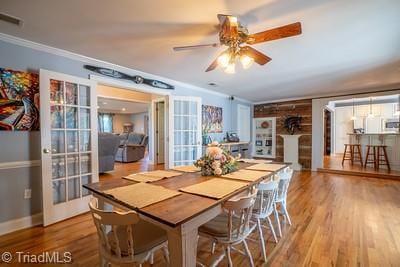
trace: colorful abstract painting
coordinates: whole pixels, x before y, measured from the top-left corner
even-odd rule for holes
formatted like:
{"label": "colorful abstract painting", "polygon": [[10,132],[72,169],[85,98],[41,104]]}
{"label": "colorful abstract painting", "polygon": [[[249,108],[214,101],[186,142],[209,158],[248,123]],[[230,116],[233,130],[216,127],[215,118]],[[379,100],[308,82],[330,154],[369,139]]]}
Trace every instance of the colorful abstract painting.
{"label": "colorful abstract painting", "polygon": [[206,105],[202,105],[202,124],[203,132],[208,133],[222,133],[223,131],[223,122],[222,107],[210,106]]}
{"label": "colorful abstract painting", "polygon": [[39,77],[37,74],[0,68],[0,130],[13,130],[24,131],[39,130]]}

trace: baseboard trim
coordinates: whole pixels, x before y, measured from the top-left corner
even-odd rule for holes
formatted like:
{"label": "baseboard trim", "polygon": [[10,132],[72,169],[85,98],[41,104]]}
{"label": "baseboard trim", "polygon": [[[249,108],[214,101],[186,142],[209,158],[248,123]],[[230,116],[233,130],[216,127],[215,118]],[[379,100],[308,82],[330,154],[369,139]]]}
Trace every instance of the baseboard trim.
{"label": "baseboard trim", "polygon": [[42,224],[43,222],[43,218],[42,213],[38,213],[33,215],[20,218],[0,223],[0,235],[2,235],[13,232],[19,230],[31,227]]}
{"label": "baseboard trim", "polygon": [[360,171],[340,170],[323,168],[319,168],[318,167],[317,172],[322,173],[326,173],[342,175],[358,176],[371,178],[384,179],[388,179],[400,181],[400,175],[393,174],[377,173],[372,173]]}
{"label": "baseboard trim", "polygon": [[36,167],[41,165],[41,160],[31,160],[27,161],[20,161],[4,162],[0,163],[0,170],[7,169],[23,168]]}

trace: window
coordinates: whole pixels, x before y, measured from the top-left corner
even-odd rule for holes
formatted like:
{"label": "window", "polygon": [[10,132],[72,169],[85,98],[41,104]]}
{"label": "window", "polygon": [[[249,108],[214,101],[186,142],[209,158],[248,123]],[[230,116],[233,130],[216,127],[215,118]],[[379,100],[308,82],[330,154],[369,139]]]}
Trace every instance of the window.
{"label": "window", "polygon": [[99,132],[113,133],[113,114],[109,113],[99,113],[98,116],[98,127]]}

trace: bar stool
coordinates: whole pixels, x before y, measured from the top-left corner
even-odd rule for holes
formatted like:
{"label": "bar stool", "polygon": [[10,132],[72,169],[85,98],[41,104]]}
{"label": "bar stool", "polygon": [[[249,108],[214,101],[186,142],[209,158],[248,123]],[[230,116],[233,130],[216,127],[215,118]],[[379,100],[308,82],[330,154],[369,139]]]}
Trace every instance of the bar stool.
{"label": "bar stool", "polygon": [[[364,166],[367,167],[367,165],[371,163],[375,165],[374,166],[375,170],[377,167],[377,162],[376,145],[367,145],[367,149],[365,161]],[[370,156],[373,156],[373,160],[370,160]]]}
{"label": "bar stool", "polygon": [[352,151],[351,145],[349,144],[345,144],[345,147],[343,156],[342,161],[342,165],[343,165],[345,160],[350,160],[351,162],[351,164],[353,164]]}
{"label": "bar stool", "polygon": [[361,145],[359,144],[345,144],[345,147],[343,156],[342,161],[342,165],[343,165],[345,160],[349,160],[351,161],[351,165],[353,165],[355,161],[359,161],[361,165],[362,166],[363,166],[363,162],[361,152]]}
{"label": "bar stool", "polygon": [[390,171],[391,170],[390,165],[388,158],[386,147],[388,146],[384,145],[377,145],[377,150],[376,161],[377,159],[376,167],[378,170],[380,165],[386,165],[388,170]]}

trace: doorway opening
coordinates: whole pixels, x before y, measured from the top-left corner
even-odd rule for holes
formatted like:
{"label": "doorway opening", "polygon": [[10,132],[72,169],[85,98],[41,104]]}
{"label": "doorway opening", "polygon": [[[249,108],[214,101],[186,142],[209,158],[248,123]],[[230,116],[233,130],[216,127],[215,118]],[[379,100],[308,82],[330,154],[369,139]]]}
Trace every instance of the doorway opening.
{"label": "doorway opening", "polygon": [[321,171],[355,175],[359,175],[375,177],[400,179],[400,156],[398,152],[400,149],[400,133],[399,129],[400,121],[400,95],[372,96],[334,100],[330,101],[324,106],[323,115],[323,152],[324,156],[323,167],[318,169]]}
{"label": "doorway opening", "polygon": [[[119,172],[132,171],[140,171],[147,170],[153,162],[149,155],[152,154],[150,149],[155,149],[149,146],[150,141],[153,137],[153,132],[157,129],[152,129],[151,112],[152,100],[160,97],[159,95],[148,93],[113,86],[99,85],[97,87],[98,111],[98,137],[99,173],[111,173],[115,171]],[[158,147],[165,146],[164,142],[159,142]],[[154,156],[158,151],[153,151]]]}
{"label": "doorway opening", "polygon": [[331,143],[332,145],[331,139],[332,135],[331,134],[331,121],[332,113],[329,109],[325,109],[324,112],[324,155],[326,156],[330,156],[331,152]]}
{"label": "doorway opening", "polygon": [[165,113],[165,103],[164,101],[160,101],[155,103],[155,164],[165,164],[165,136],[166,132]]}

